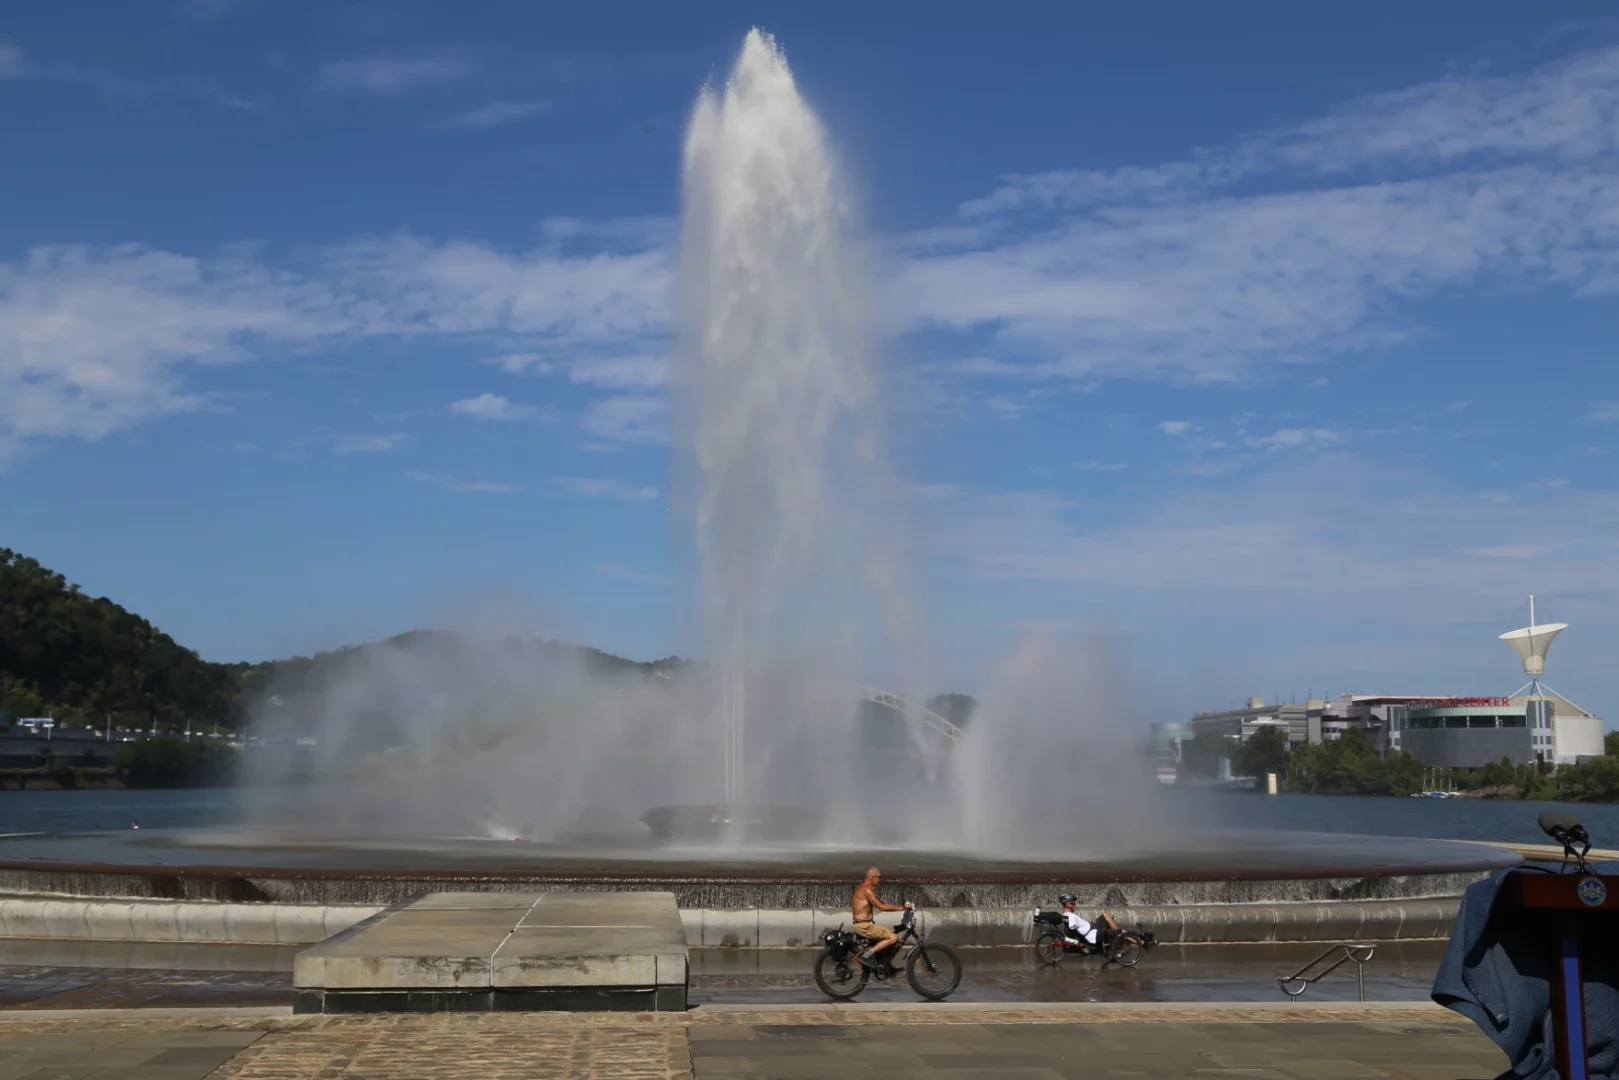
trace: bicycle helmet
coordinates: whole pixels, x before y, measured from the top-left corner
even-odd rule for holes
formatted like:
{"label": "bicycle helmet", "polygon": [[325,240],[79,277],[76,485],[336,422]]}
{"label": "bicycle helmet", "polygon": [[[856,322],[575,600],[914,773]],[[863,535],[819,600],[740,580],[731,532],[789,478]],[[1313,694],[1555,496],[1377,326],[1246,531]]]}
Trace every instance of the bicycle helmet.
{"label": "bicycle helmet", "polygon": [[1077,903],[1077,897],[1073,894],[1062,894],[1059,898],[1059,902],[1064,905],[1072,903]]}

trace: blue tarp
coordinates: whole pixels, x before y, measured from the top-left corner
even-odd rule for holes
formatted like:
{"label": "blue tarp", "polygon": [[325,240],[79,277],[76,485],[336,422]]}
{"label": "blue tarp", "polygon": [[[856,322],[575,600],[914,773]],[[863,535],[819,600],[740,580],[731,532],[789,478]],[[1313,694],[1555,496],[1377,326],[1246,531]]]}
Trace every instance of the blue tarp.
{"label": "blue tarp", "polygon": [[[1450,941],[1439,968],[1431,994],[1434,1001],[1473,1020],[1507,1055],[1513,1066],[1498,1080],[1561,1080],[1555,1065],[1550,1005],[1554,976],[1553,934],[1533,914],[1496,908],[1501,885],[1510,874],[1535,872],[1513,868],[1472,884],[1464,894]],[[1619,935],[1588,939],[1584,950],[1589,1076],[1605,1080],[1619,1080],[1619,959],[1612,945]],[[1592,864],[1598,874],[1619,874],[1619,863]]]}

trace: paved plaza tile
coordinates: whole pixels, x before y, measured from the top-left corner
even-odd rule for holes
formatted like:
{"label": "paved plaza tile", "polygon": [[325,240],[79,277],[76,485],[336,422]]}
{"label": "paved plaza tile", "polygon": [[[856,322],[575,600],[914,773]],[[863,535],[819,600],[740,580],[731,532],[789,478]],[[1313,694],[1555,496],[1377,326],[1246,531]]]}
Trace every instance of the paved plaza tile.
{"label": "paved plaza tile", "polygon": [[366,1016],[166,1016],[131,1010],[59,1017],[11,1014],[0,1026],[0,1080],[492,1080],[857,1080],[861,1078],[968,1080],[1063,1080],[1081,1077],[1232,1077],[1310,1080],[1387,1076],[1401,1080],[1460,1080],[1496,1077],[1507,1064],[1499,1051],[1469,1024],[1432,1006],[1054,1006],[1013,1008],[949,1005],[905,1007],[773,1007],[700,1009],[686,1014],[465,1014]]}

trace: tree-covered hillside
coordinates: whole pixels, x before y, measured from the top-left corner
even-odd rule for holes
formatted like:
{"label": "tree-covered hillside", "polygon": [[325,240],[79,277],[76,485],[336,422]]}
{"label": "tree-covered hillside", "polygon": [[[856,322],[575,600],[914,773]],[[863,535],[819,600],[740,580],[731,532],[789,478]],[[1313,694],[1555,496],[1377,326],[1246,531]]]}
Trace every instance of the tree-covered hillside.
{"label": "tree-covered hillside", "polygon": [[108,599],[90,597],[38,562],[7,549],[0,549],[0,709],[12,716],[54,715],[63,720],[102,723],[109,714],[115,721],[148,727],[185,721],[230,723],[238,701],[237,684],[230,667],[206,662],[143,619]]}
{"label": "tree-covered hillside", "polygon": [[553,641],[508,640],[494,649],[446,631],[413,631],[384,641],[283,660],[227,664],[205,661],[146,621],[110,600],[90,597],[36,560],[0,548],[0,712],[10,717],[53,716],[63,723],[114,724],[145,729],[176,730],[186,723],[236,728],[268,696],[295,698],[321,693],[358,669],[404,656],[410,664],[437,663],[456,673],[477,669],[459,661],[472,652],[515,664],[567,664],[594,676],[669,676],[689,663],[674,657],[645,663]]}

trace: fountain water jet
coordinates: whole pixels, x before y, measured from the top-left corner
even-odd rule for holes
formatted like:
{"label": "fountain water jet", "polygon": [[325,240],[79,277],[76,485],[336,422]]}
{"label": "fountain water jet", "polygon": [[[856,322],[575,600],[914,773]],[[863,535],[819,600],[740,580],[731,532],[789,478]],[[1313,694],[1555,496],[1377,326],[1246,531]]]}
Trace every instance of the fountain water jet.
{"label": "fountain water jet", "polygon": [[681,249],[677,290],[678,340],[673,367],[677,484],[692,514],[701,582],[704,641],[718,671],[725,742],[725,801],[732,806],[758,798],[770,755],[802,754],[805,739],[839,713],[852,714],[853,692],[819,702],[770,690],[783,664],[801,668],[813,654],[823,686],[854,690],[862,628],[885,619],[864,578],[873,551],[873,489],[883,476],[872,408],[872,348],[861,302],[861,279],[846,236],[849,217],[824,129],[800,95],[783,55],[769,35],[752,30],[724,87],[704,89],[693,111],[684,147]]}

